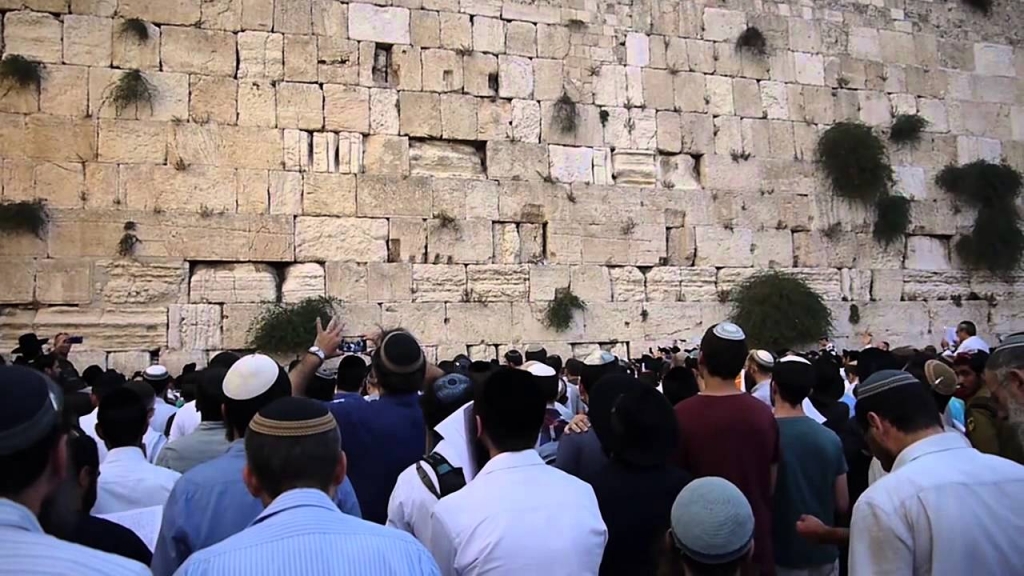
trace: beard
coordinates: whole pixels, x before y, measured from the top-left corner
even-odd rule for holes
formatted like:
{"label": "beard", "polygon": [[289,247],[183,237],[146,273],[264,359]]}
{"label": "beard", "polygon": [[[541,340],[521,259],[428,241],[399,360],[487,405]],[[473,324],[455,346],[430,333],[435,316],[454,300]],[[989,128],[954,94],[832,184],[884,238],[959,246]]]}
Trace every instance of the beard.
{"label": "beard", "polygon": [[1017,439],[1021,446],[1024,446],[1024,404],[1011,401],[1007,403],[1008,424],[1017,435]]}

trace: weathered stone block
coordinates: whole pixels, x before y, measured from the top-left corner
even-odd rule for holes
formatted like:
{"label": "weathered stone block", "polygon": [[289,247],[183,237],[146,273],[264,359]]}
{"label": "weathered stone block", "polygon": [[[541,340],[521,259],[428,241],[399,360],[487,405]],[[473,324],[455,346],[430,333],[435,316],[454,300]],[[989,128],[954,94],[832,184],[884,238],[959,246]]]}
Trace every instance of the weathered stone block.
{"label": "weathered stone block", "polygon": [[549,149],[549,156],[551,165],[550,174],[555,181],[568,183],[579,182],[589,183],[593,181],[593,162],[594,150],[589,148],[568,147],[551,145]]}
{"label": "weathered stone block", "polygon": [[649,65],[650,61],[650,41],[648,35],[631,32],[626,34],[626,64],[629,66],[644,67]]}
{"label": "weathered stone block", "polygon": [[692,341],[700,337],[705,327],[702,316],[702,305],[693,303],[673,302],[656,302],[646,304],[647,318],[643,323],[642,327],[645,338],[655,341],[673,340]]}
{"label": "weathered stone block", "polygon": [[370,301],[387,302],[407,302],[412,300],[412,265],[405,263],[368,263],[367,268],[367,293]]}
{"label": "weathered stone block", "polygon": [[423,69],[422,74],[422,83],[424,91],[445,92],[461,91],[464,83],[463,76],[463,58],[453,51],[438,49],[429,49],[422,52]]}
{"label": "weathered stone block", "polygon": [[382,322],[384,326],[391,327],[400,326],[409,331],[417,337],[421,344],[435,344],[442,343],[445,339],[446,331],[446,309],[443,303],[390,303],[382,305]]}
{"label": "weathered stone block", "polygon": [[542,23],[537,25],[537,34],[538,56],[542,58],[563,59],[568,55],[570,48],[570,31],[564,26],[551,25]]}
{"label": "weathered stone block", "polygon": [[624,301],[632,301],[641,302],[645,300],[645,291],[644,276],[636,267],[628,266],[622,267],[612,267],[608,269],[611,282],[612,300],[617,302]]}
{"label": "weathered stone block", "polygon": [[367,265],[350,262],[329,262],[324,263],[326,295],[347,302],[368,302]]}
{"label": "weathered stone block", "polygon": [[111,19],[76,15],[66,15],[63,20],[64,36],[63,50],[65,63],[92,66],[109,66],[112,58],[112,44],[113,28]]}
{"label": "weathered stone block", "polygon": [[62,26],[60,20],[48,14],[27,11],[7,12],[3,20],[3,34],[5,51],[10,54],[18,54],[22,56],[43,62],[61,63],[62,59]]}
{"label": "weathered stone block", "polygon": [[427,247],[426,224],[422,218],[391,217],[389,221],[388,262],[424,262],[426,258]]}
{"label": "weathered stone block", "polygon": [[610,271],[609,267],[601,266],[584,265],[584,266],[571,266],[571,279],[570,286],[573,293],[588,303],[595,302],[608,302],[612,300],[612,289]]}
{"label": "weathered stone block", "polygon": [[509,329],[512,324],[512,305],[508,303],[467,303],[454,302],[446,304],[447,330],[449,342],[475,343],[491,343],[508,341]]}
{"label": "weathered stone block", "polygon": [[916,270],[947,270],[951,268],[949,256],[948,239],[923,236],[909,236],[907,240],[907,249],[904,264],[904,268]]}
{"label": "weathered stone block", "polygon": [[513,142],[489,141],[486,146],[488,178],[497,179],[519,179],[538,182],[549,175],[548,147],[544,145]]}
{"label": "weathered stone block", "polygon": [[238,126],[276,127],[277,123],[276,110],[276,91],[273,85],[273,81],[265,80],[245,80],[238,83],[237,103],[238,113]]}
{"label": "weathered stone block", "polygon": [[408,175],[410,171],[409,146],[409,139],[405,137],[375,135],[366,137],[365,142],[364,160],[365,172],[369,174],[375,174]]}
{"label": "weathered stone block", "polygon": [[[138,18],[155,23],[166,24],[192,25],[197,23],[201,16],[201,0],[169,0],[165,2],[153,2],[149,0],[119,0],[117,12],[122,18]],[[247,0],[251,3],[255,3],[254,0]]]}
{"label": "weathered stone block", "polygon": [[705,8],[703,16],[704,28],[704,39],[712,41],[724,41],[733,42],[746,27],[746,15],[744,11],[729,10],[714,8]]}
{"label": "weathered stone block", "polygon": [[286,82],[277,85],[277,112],[278,126],[282,128],[297,128],[305,130],[320,130],[324,124],[324,104],[323,94],[319,86],[310,84],[303,84]]}
{"label": "weathered stone block", "polygon": [[509,54],[531,57],[537,57],[537,35],[536,26],[530,23],[513,21],[508,23],[506,35],[506,49]]}
{"label": "weathered stone block", "polygon": [[285,270],[283,281],[281,287],[281,298],[283,302],[298,302],[304,299],[314,297],[321,297],[325,295],[325,271],[323,265],[316,263],[303,263],[288,266]]}
{"label": "weathered stone block", "polygon": [[432,203],[434,212],[444,211],[459,219],[483,219],[498,220],[498,186],[496,182],[484,180],[448,179],[435,178],[432,182],[433,192]]}
{"label": "weathered stone block", "polygon": [[146,259],[144,260],[97,260],[93,275],[94,291],[104,303],[117,305],[134,304],[153,304],[186,303],[188,299],[188,266],[181,261],[173,260],[167,261]]}
{"label": "weathered stone block", "polygon": [[[149,35],[149,41],[142,43],[129,34],[115,34],[112,43],[112,61],[114,66],[123,69],[160,69],[160,47],[161,39],[160,28],[151,23],[145,22]],[[119,27],[122,21],[118,20],[114,25]]]}
{"label": "weathered stone block", "polygon": [[462,300],[467,287],[466,267],[459,265],[449,265],[413,264],[412,269],[412,302],[458,302]]}
{"label": "weathered stone block", "polygon": [[533,97],[534,86],[533,67],[532,62],[529,58],[501,55],[498,60],[499,68],[499,95],[503,98],[518,98],[529,99]]}
{"label": "weathered stone block", "polygon": [[[280,80],[284,77],[285,67],[285,37],[280,34],[272,34],[264,32],[246,31],[237,34],[237,47],[239,64],[238,73],[238,79],[246,78]],[[289,43],[296,37],[289,36]]]}
{"label": "weathered stone block", "polygon": [[696,258],[695,265],[700,266],[715,266],[748,267],[753,264],[751,247],[753,240],[753,232],[749,229],[728,229],[710,226],[697,226],[695,231],[696,235]]}
{"label": "weathered stone block", "polygon": [[439,16],[440,22],[440,43],[442,47],[452,49],[462,49],[467,50],[472,48],[472,27],[470,16],[466,14],[459,14],[448,12],[441,12]]}
{"label": "weathered stone block", "polygon": [[0,279],[0,304],[28,304],[33,302],[35,298],[36,260],[28,258],[1,258],[0,263],[6,272]]}
{"label": "weathered stone block", "polygon": [[901,300],[903,291],[903,278],[904,272],[901,270],[874,270],[872,273],[872,278],[870,291],[872,300],[876,301],[891,302],[897,302]]}
{"label": "weathered stone block", "polygon": [[164,164],[167,158],[166,133],[165,125],[153,122],[140,122],[121,120],[99,120],[99,158],[100,162],[123,163],[141,163]]}
{"label": "weathered stone block", "polygon": [[974,57],[976,72],[980,74],[994,76],[1012,76],[1016,75],[1013,57],[1014,50],[1011,46],[977,42],[974,46]]}
{"label": "weathered stone block", "polygon": [[[548,327],[545,319],[547,304],[543,303],[528,303],[514,302],[512,306],[512,322],[510,335],[505,339],[525,343],[535,343],[558,340],[563,341],[567,339],[579,340],[584,338],[584,317],[582,313],[576,312],[569,327],[564,331],[558,332]],[[554,347],[545,345],[549,353],[553,353]]]}
{"label": "weathered stone block", "polygon": [[399,98],[400,104],[399,108],[400,114],[400,133],[412,136],[439,138],[442,134],[442,125],[439,95],[433,93],[401,92]]}
{"label": "weathered stone block", "polygon": [[752,248],[753,261],[754,267],[765,268],[787,268],[793,266],[793,248],[792,233],[788,230],[763,230],[754,232]]}
{"label": "weathered stone block", "polygon": [[357,214],[361,216],[379,217],[388,216],[410,216],[431,217],[429,180],[422,178],[404,178],[364,175],[357,178]]}
{"label": "weathered stone block", "polygon": [[46,82],[42,83],[39,95],[39,109],[44,113],[56,115],[79,117],[86,115],[88,108],[88,69],[84,67],[51,65],[47,67],[47,73]]}
{"label": "weathered stone block", "polygon": [[349,131],[363,133],[368,133],[370,120],[369,90],[365,88],[336,85],[324,85],[324,104],[325,127],[329,130]]}
{"label": "weathered stone block", "polygon": [[370,117],[370,134],[398,134],[400,126],[398,103],[398,92],[394,90],[376,89],[371,89],[369,101]]}
{"label": "weathered stone block", "polygon": [[39,310],[32,323],[33,331],[42,334],[55,334],[59,332],[66,332],[81,335],[91,348],[109,351],[147,349],[153,349],[168,345],[168,310],[161,308],[122,308],[112,309],[52,307]]}
{"label": "weathered stone block", "polygon": [[438,13],[424,10],[412,10],[410,14],[410,36],[412,44],[423,48],[436,47],[440,46],[440,33]]}
{"label": "weathered stone block", "polygon": [[383,262],[387,260],[388,221],[384,219],[300,216],[296,218],[295,241],[296,251],[295,258],[300,261],[323,261],[334,260],[364,262]]}
{"label": "weathered stone block", "polygon": [[354,175],[307,173],[303,175],[302,213],[306,215],[345,216],[354,216],[356,212],[356,180]]}
{"label": "weathered stone block", "polygon": [[222,314],[220,306],[204,304],[188,305],[172,305],[168,307],[168,346],[173,349],[198,350],[218,350],[222,348],[221,329]]}
{"label": "weathered stone block", "polygon": [[950,270],[942,271],[908,270],[903,271],[903,299],[909,301],[917,301],[948,300],[956,296],[962,297],[968,295],[970,277],[967,272]]}
{"label": "weathered stone block", "polygon": [[379,7],[368,4],[351,4],[349,8],[348,21],[348,34],[351,39],[361,41],[370,41],[391,44],[410,44],[410,12],[407,8],[389,7]]}
{"label": "weathered stone block", "polygon": [[277,276],[273,268],[265,264],[247,263],[236,264],[198,264],[193,271],[189,284],[189,303],[226,303],[230,304],[269,302],[277,301]]}
{"label": "weathered stone block", "polygon": [[162,29],[161,46],[161,55],[162,67],[165,71],[203,74],[219,76],[234,76],[236,69],[236,41],[233,33],[167,26]]}
{"label": "weathered stone block", "polygon": [[474,301],[518,301],[525,300],[529,293],[529,267],[525,265],[468,265],[467,270],[467,276],[470,299]]}
{"label": "weathered stone block", "polygon": [[457,263],[484,263],[489,262],[493,255],[493,237],[490,220],[474,220],[457,221],[457,227],[446,226],[439,219],[432,219],[428,223],[427,249],[428,261],[438,263],[446,262]]}
{"label": "weathered stone block", "polygon": [[201,123],[211,121],[223,124],[235,124],[237,117],[236,101],[238,89],[237,82],[233,79],[229,78],[202,76],[191,76],[190,119]]}

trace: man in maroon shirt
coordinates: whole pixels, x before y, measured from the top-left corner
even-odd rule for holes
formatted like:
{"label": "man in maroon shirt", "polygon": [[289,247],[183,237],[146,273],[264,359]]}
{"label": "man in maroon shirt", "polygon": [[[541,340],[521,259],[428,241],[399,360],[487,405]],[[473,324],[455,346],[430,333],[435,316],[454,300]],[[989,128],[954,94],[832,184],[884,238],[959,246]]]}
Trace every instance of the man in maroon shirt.
{"label": "man in maroon shirt", "polygon": [[715,476],[724,478],[737,486],[748,499],[755,517],[755,542],[752,568],[744,574],[775,575],[772,536],[772,504],[779,453],[779,436],[778,427],[770,408],[757,399],[737,389],[735,382],[743,367],[748,353],[745,335],[740,327],[731,323],[721,323],[710,328],[703,337],[698,361],[699,371],[705,385],[703,393],[677,404],[675,411],[680,431],[680,441],[676,459],[677,464],[697,477]]}

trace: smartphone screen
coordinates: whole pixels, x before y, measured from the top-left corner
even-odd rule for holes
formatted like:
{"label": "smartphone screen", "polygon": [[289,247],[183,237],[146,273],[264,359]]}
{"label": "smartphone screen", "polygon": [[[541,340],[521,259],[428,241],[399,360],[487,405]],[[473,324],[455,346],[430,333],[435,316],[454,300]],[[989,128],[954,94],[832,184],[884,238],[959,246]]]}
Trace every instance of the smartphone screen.
{"label": "smartphone screen", "polygon": [[69,344],[82,344],[83,342],[83,337],[81,336],[70,336],[67,340]]}

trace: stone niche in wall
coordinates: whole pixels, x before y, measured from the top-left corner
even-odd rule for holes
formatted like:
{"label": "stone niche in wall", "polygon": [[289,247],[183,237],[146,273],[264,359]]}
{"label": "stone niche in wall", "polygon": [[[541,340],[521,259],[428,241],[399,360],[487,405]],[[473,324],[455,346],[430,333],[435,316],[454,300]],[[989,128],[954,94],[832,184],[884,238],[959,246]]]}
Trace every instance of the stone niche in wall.
{"label": "stone niche in wall", "polygon": [[[323,295],[335,297],[352,335],[399,324],[416,332],[433,360],[465,353],[484,359],[534,342],[566,357],[602,348],[633,357],[653,346],[692,341],[730,312],[721,295],[761,268],[784,268],[807,280],[834,309],[838,345],[852,344],[866,328],[894,345],[937,343],[945,327],[968,318],[989,338],[1023,329],[1020,273],[997,278],[964,270],[952,247],[974,220],[932,183],[941,167],[986,158],[1024,168],[1022,16],[1007,4],[985,19],[955,3],[909,0],[900,9],[868,4],[621,2],[609,6],[563,2],[342,2],[335,0],[112,0],[92,2],[0,2],[4,56],[18,54],[46,66],[41,85],[7,91],[0,98],[0,204],[45,199],[51,219],[43,238],[0,229],[0,353],[12,349],[20,332],[82,334],[76,362],[134,371],[156,356],[173,368],[247,345],[247,327],[263,305]],[[871,214],[834,198],[813,162],[818,135],[837,121],[860,121],[885,134],[895,113],[918,113],[930,123],[916,147],[889,147],[896,192],[912,199],[909,237],[885,248],[871,238]],[[543,322],[544,307],[566,286],[588,303],[565,332],[551,331]],[[152,87],[152,100],[118,109],[109,102],[110,87],[128,70],[139,70]],[[764,57],[736,51],[736,38],[750,26],[762,31],[769,48]],[[149,34],[145,41],[121,31],[124,18],[142,19]],[[131,222],[136,242],[126,256],[117,249]],[[860,308],[860,323],[848,323],[853,302]]]}

